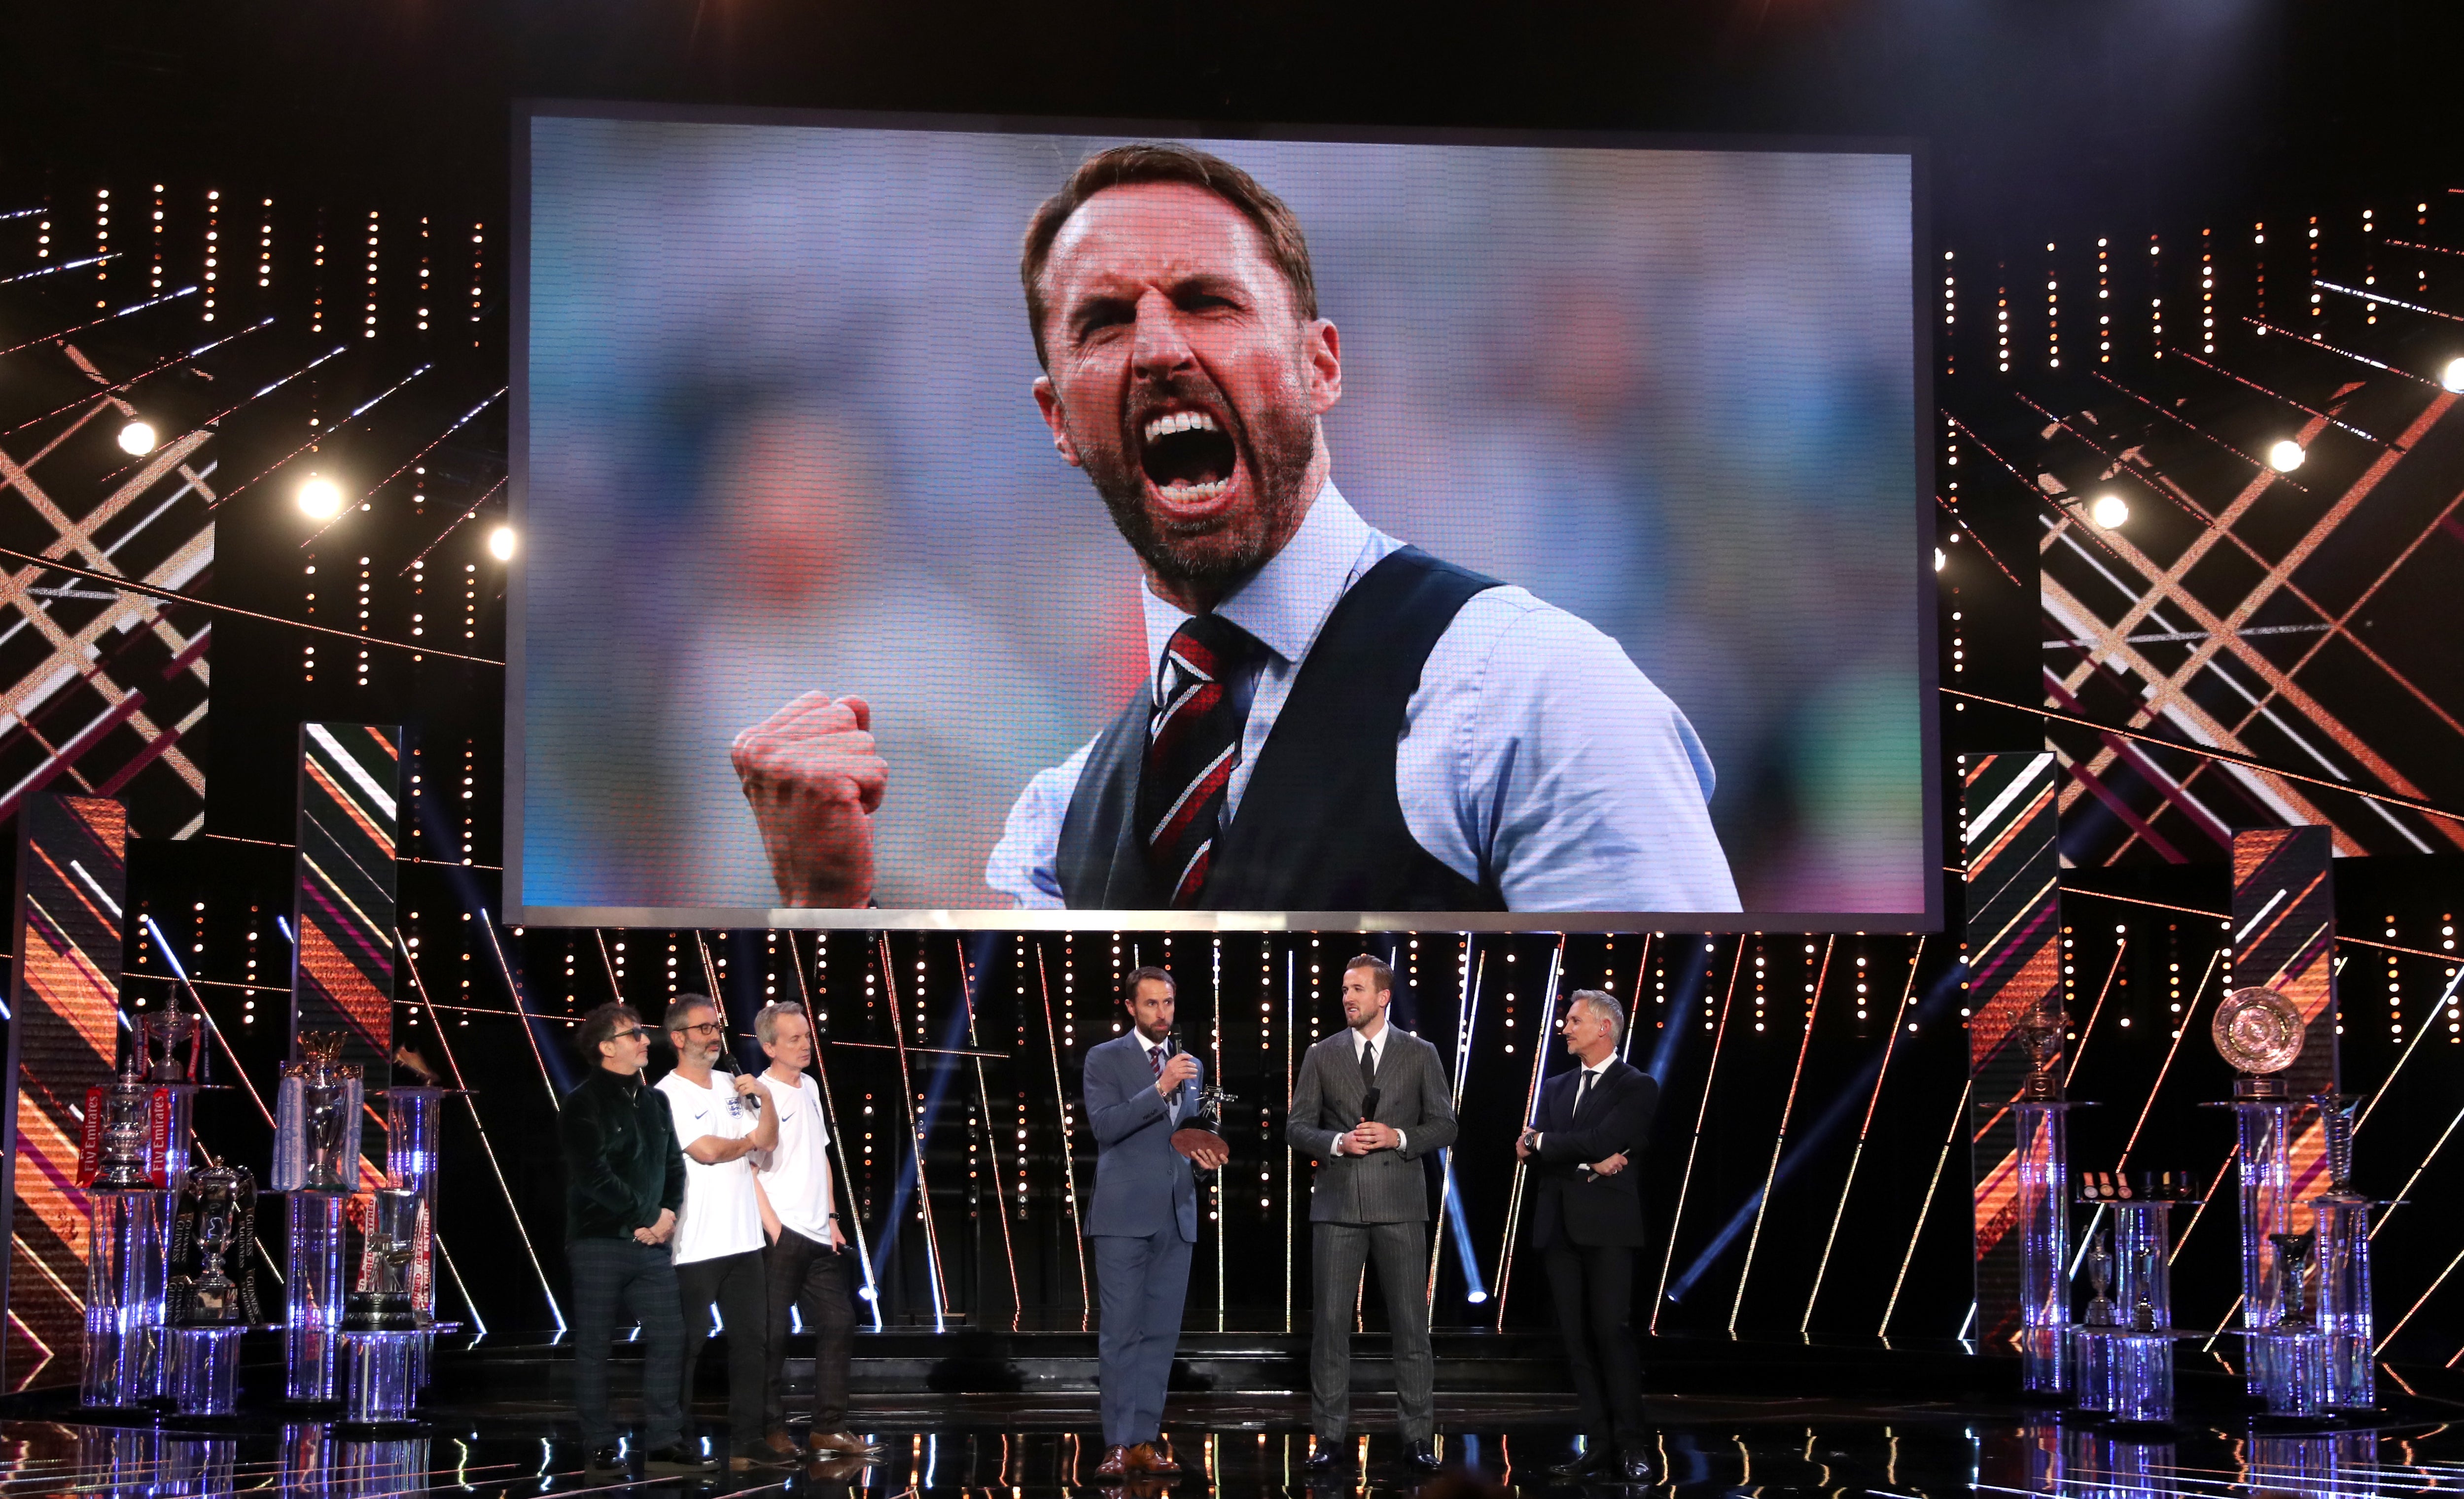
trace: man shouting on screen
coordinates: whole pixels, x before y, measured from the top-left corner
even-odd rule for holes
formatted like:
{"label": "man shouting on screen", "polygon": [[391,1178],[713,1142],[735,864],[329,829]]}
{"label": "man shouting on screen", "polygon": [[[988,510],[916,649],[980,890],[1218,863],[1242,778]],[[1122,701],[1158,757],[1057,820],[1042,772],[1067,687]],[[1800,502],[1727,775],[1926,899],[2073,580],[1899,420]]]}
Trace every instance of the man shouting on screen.
{"label": "man shouting on screen", "polygon": [[[1023,907],[1342,911],[1735,911],[1739,899],[1706,809],[1714,770],[1686,718],[1605,633],[1523,590],[1447,563],[1372,528],[1335,488],[1321,418],[1343,395],[1340,337],[1319,311],[1305,236],[1291,209],[1239,167],[1181,144],[1115,146],[1086,161],[1028,225],[1021,265],[1031,335],[1045,374],[1032,388],[1060,457],[1086,473],[1139,562],[1150,679],[1097,738],[1026,785],[988,863],[986,882]],[[786,906],[864,905],[873,888],[871,819],[880,812],[899,746],[874,742],[865,701],[812,692],[739,735],[732,751]]]}

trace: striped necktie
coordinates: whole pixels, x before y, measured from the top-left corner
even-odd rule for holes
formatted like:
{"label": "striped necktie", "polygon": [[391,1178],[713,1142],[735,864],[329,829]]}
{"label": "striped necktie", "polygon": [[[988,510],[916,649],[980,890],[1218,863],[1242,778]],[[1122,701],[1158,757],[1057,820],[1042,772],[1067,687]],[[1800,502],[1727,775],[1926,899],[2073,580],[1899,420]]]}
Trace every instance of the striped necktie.
{"label": "striped necktie", "polygon": [[1236,674],[1246,662],[1257,642],[1237,627],[1212,614],[1192,617],[1173,635],[1158,670],[1138,801],[1139,826],[1158,885],[1170,889],[1169,905],[1182,909],[1196,904],[1205,885],[1231,772],[1239,762],[1245,703],[1234,691]]}

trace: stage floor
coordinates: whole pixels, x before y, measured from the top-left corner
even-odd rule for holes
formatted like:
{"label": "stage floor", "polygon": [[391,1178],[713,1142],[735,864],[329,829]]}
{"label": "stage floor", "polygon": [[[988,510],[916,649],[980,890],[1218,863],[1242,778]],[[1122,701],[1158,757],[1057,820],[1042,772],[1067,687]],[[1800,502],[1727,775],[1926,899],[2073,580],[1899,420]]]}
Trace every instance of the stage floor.
{"label": "stage floor", "polygon": [[[1187,1473],[1173,1488],[1096,1486],[1092,1401],[1082,1396],[913,1396],[861,1398],[855,1424],[885,1448],[870,1469],[819,1466],[697,1479],[585,1476],[569,1410],[495,1398],[481,1410],[441,1405],[419,1438],[358,1439],[318,1424],[238,1419],[228,1428],[111,1426],[26,1418],[0,1422],[0,1495],[406,1494],[789,1493],[949,1499],[1051,1499],[1064,1494],[1157,1499],[1164,1493],[1292,1496],[1356,1494],[1469,1499],[1481,1494],[1614,1493],[1623,1486],[1570,1485],[1545,1472],[1569,1453],[1573,1412],[1562,1395],[1441,1396],[1438,1411],[1447,1472],[1426,1479],[1402,1466],[1390,1400],[1372,1396],[1355,1407],[1366,1459],[1333,1479],[1312,1481],[1299,1466],[1309,1448],[1305,1397],[1176,1396],[1166,1426]],[[1650,1402],[1658,1495],[2020,1495],[2177,1496],[2270,1495],[2315,1499],[2464,1489],[2464,1412],[2416,1408],[2371,1430],[2271,1434],[2240,1422],[2188,1426],[2163,1441],[2130,1441],[1990,1402],[1656,1396]],[[725,1412],[712,1404],[701,1415],[717,1428]]]}

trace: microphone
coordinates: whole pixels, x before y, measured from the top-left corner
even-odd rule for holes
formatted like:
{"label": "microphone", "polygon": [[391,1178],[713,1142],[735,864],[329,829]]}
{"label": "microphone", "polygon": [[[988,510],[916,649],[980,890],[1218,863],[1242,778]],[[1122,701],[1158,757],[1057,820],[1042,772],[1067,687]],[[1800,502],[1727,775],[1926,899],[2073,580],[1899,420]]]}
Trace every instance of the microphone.
{"label": "microphone", "polygon": [[1360,1122],[1369,1122],[1373,1119],[1381,1099],[1381,1091],[1379,1087],[1373,1085],[1365,1091],[1360,1110]]}

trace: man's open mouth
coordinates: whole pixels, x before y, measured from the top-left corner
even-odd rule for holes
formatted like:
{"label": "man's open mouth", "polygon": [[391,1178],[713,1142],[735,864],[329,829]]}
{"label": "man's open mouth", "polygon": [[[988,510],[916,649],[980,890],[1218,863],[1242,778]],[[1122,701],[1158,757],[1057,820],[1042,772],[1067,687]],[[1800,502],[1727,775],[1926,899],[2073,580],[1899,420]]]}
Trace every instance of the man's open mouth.
{"label": "man's open mouth", "polygon": [[1201,503],[1218,497],[1230,486],[1238,464],[1237,447],[1216,419],[1208,412],[1183,409],[1149,418],[1141,431],[1140,463],[1147,479],[1168,499],[1183,503]]}

